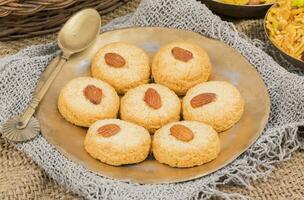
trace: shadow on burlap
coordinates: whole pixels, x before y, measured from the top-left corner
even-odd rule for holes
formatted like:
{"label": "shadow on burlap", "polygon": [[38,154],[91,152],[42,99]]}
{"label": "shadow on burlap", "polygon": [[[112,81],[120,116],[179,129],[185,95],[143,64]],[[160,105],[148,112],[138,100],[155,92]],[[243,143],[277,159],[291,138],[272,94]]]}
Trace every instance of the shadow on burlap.
{"label": "shadow on burlap", "polygon": [[[53,180],[41,169],[32,161],[26,157],[23,153],[16,150],[9,144],[0,139],[0,199],[83,199],[65,188],[59,185]],[[258,199],[297,200],[304,199],[304,152],[299,151],[295,153],[291,159],[277,166],[271,178],[267,180],[260,180],[253,183],[251,190],[236,186],[222,186],[222,190],[229,192],[238,192],[242,194],[247,195],[253,199]],[[43,44],[56,40],[56,34],[51,34],[43,36],[7,42],[0,42],[0,57],[6,55],[15,53],[25,47],[36,44]],[[251,20],[239,21],[233,21],[239,31],[243,32],[251,38],[258,38],[265,42],[265,36],[263,31],[262,20]],[[102,23],[105,24],[118,16],[122,16],[135,10],[140,0],[132,0],[129,3],[102,17]]]}

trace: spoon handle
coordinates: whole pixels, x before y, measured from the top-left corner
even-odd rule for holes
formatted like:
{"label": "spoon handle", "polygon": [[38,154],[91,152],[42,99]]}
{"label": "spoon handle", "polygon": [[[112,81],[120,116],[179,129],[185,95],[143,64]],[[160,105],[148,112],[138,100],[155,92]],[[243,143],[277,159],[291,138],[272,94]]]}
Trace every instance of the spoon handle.
{"label": "spoon handle", "polygon": [[39,81],[35,92],[32,100],[30,104],[26,110],[21,116],[17,125],[17,129],[24,129],[27,125],[30,119],[35,112],[36,109],[40,102],[55,79],[60,71],[61,71],[62,67],[66,62],[68,58],[68,57],[64,56],[61,56],[59,62],[58,59],[56,63],[56,61],[51,62],[48,68],[50,68],[50,74],[48,77],[47,75],[49,72],[43,75]]}

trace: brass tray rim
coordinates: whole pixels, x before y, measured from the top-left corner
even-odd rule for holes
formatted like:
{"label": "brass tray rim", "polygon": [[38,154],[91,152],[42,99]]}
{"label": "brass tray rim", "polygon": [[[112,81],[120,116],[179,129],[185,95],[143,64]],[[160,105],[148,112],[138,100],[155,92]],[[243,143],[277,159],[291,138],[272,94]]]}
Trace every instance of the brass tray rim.
{"label": "brass tray rim", "polygon": [[[270,113],[271,107],[271,101],[268,89],[263,79],[260,74],[252,64],[237,50],[224,42],[196,32],[189,30],[184,29],[172,28],[158,26],[142,27],[135,26],[126,27],[102,32],[96,37],[98,37],[105,33],[114,32],[122,30],[139,29],[161,29],[182,31],[187,32],[198,35],[198,36],[203,37],[219,42],[228,47],[244,58],[260,79],[262,81],[265,92],[268,101],[264,103],[267,105],[267,110],[265,110],[265,116],[264,120],[261,124],[261,129],[254,135],[256,136],[252,138],[252,142],[248,143],[248,145],[243,149],[230,158],[229,160],[213,170],[208,171],[207,173],[203,173],[198,175],[189,177],[182,180],[162,181],[156,183],[154,182],[145,182],[137,181],[125,178],[118,179],[101,173],[90,169],[83,164],[79,163],[79,159],[77,159],[74,155],[70,154],[54,142],[50,142],[49,138],[43,134],[43,127],[41,127],[41,133],[44,138],[48,141],[48,143],[55,147],[56,150],[68,159],[72,161],[74,164],[79,165],[84,168],[90,172],[102,177],[115,181],[119,181],[127,183],[131,183],[143,185],[167,184],[177,183],[181,183],[191,181],[212,174],[226,166],[230,164],[236,159],[253,145],[262,134],[269,120]],[[35,117],[37,113],[36,111]],[[184,168],[179,168],[182,169]]]}

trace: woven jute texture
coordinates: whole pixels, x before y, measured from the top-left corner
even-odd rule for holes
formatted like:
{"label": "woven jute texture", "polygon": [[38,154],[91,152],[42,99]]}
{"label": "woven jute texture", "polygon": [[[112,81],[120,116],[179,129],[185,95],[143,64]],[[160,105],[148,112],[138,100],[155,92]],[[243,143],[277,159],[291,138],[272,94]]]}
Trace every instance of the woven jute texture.
{"label": "woven jute texture", "polygon": [[[48,177],[45,172],[23,154],[15,149],[9,144],[0,139],[0,199],[83,199],[69,191],[62,186],[58,185],[55,181]],[[271,178],[266,181],[262,180],[254,182],[251,190],[235,186],[223,186],[221,189],[228,192],[236,192],[247,195],[253,199],[276,199],[280,200],[287,199],[304,199],[304,152],[299,151],[293,154],[292,159],[277,166]],[[12,54],[25,47],[35,44],[45,44],[55,40],[56,34],[51,34],[45,36],[0,43],[0,56]],[[233,21],[239,31],[243,32],[251,38],[257,38],[265,41],[261,20],[248,20],[244,21]],[[132,0],[132,1],[102,18],[103,24],[105,24],[112,19],[126,14],[132,12],[137,6],[140,0]]]}

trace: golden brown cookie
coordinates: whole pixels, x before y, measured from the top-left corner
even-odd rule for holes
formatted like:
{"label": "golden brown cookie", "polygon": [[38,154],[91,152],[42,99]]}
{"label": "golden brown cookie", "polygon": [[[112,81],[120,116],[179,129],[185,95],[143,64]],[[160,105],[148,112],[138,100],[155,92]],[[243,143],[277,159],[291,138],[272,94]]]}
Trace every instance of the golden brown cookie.
{"label": "golden brown cookie", "polygon": [[231,84],[227,82],[221,81],[211,81],[209,82],[203,83],[195,86],[188,91],[186,95],[183,99],[183,116],[185,120],[193,120],[203,122],[212,126],[217,132],[221,132],[226,130],[230,128],[239,121],[243,113],[244,109],[244,101],[238,89]]}
{"label": "golden brown cookie", "polygon": [[180,119],[180,115],[181,105],[180,100],[175,93],[166,87],[158,84],[145,84],[129,90],[121,100],[121,106],[120,113],[121,119],[135,123],[144,127],[149,130],[150,133],[152,133],[168,122],[177,121]]}
{"label": "golden brown cookie", "polygon": [[91,124],[100,119],[111,118],[115,118],[118,112],[119,108],[119,98],[117,94],[114,89],[107,83],[97,79],[89,77],[78,77],[68,82],[63,88],[60,93],[58,101],[58,107],[59,111],[64,118],[68,121],[76,125],[85,127],[89,127]]}
{"label": "golden brown cookie", "polygon": [[130,89],[142,84],[148,83],[150,76],[150,72],[149,59],[146,53],[141,49],[133,45],[123,42],[114,42],[116,43],[111,43],[101,48],[95,56],[93,60],[91,70],[93,78],[94,77],[105,81],[112,85],[119,94],[123,94]]}
{"label": "golden brown cookie", "polygon": [[199,83],[207,81],[210,75],[211,71],[211,65],[210,60],[206,52],[200,47],[194,44],[186,42],[173,42],[163,47],[158,51],[154,57],[152,65],[152,74],[154,78],[156,83],[162,84],[174,91],[179,95],[184,95],[188,89]]}
{"label": "golden brown cookie", "polygon": [[216,131],[210,126],[200,122],[192,121],[182,121],[170,123],[155,132],[153,139],[152,146],[152,151],[154,156],[156,160],[162,163],[169,165],[173,167],[191,167],[204,164],[216,158],[220,151],[220,143],[218,135]]}
{"label": "golden brown cookie", "polygon": [[131,164],[140,162],[146,159],[149,153],[150,149],[151,140],[150,135],[148,131],[142,127],[135,124],[117,119],[108,119],[104,120],[100,120],[91,125],[89,129],[85,138],[84,145],[85,149],[92,157],[110,165],[119,166],[117,165]]}

